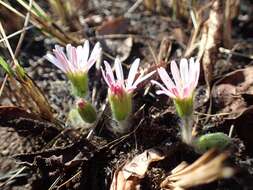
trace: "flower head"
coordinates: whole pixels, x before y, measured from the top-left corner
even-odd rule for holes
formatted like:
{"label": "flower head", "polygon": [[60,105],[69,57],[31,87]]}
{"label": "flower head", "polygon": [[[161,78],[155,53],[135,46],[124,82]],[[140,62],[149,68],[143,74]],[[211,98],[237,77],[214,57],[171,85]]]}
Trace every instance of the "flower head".
{"label": "flower head", "polygon": [[85,122],[90,123],[94,123],[96,121],[97,115],[95,110],[91,103],[85,100],[80,98],[80,99],[77,100],[76,105],[78,112],[81,117]]}
{"label": "flower head", "polygon": [[46,54],[46,59],[52,63],[64,72],[72,83],[73,91],[74,94],[81,97],[85,96],[88,90],[88,78],[87,74],[90,68],[92,67],[99,57],[101,52],[101,48],[99,43],[96,43],[96,44],[90,56],[89,55],[89,42],[86,40],[83,46],[74,47],[70,44],[66,45],[66,56],[63,49],[64,48],[57,45],[55,47],[53,50],[54,55],[50,54]]}
{"label": "flower head", "polygon": [[178,69],[178,67],[175,61],[171,61],[171,71],[174,81],[174,83],[171,79],[164,68],[158,68],[158,72],[160,77],[166,88],[163,85],[156,81],[150,81],[153,83],[158,85],[161,89],[156,92],[158,94],[164,94],[174,99],[178,99],[180,100],[187,99],[191,97],[192,97],[194,91],[197,85],[200,71],[200,65],[198,61],[194,61],[194,59],[190,58],[188,63],[187,59],[181,59],[180,64],[180,69]]}
{"label": "flower head", "polygon": [[172,98],[173,98],[176,108],[178,115],[182,118],[188,117],[192,115],[193,111],[193,97],[194,91],[197,85],[200,71],[200,65],[198,61],[194,61],[194,59],[190,58],[188,63],[187,59],[181,59],[180,64],[180,69],[178,69],[178,67],[175,61],[171,61],[171,71],[174,81],[174,83],[171,79],[164,68],[158,68],[158,72],[160,77],[162,81],[166,87],[163,86],[163,85],[156,81],[150,81],[158,86],[162,89],[155,92],[158,94],[164,94]]}
{"label": "flower head", "polygon": [[139,75],[137,79],[135,81],[135,78],[137,74],[140,61],[140,59],[137,59],[133,62],[129,72],[128,77],[125,81],[124,79],[124,75],[121,62],[117,57],[115,60],[115,64],[116,80],[115,78],[111,67],[108,62],[104,61],[105,67],[105,72],[101,67],[103,77],[109,88],[110,93],[114,94],[115,95],[120,95],[124,93],[132,94],[130,93],[132,93],[134,89],[136,89],[138,84],[150,77],[154,72],[154,71],[144,76],[142,75],[144,74]]}
{"label": "flower head", "polygon": [[56,45],[54,50],[53,48],[53,51],[54,55],[50,54],[46,54],[46,59],[52,63],[60,69],[65,73],[72,74],[83,72],[87,73],[90,68],[92,67],[100,55],[101,49],[99,42],[95,44],[93,51],[92,50],[90,57],[89,54],[90,53],[89,46],[89,42],[87,39],[82,46],[73,47],[70,43],[66,45],[66,56],[63,50],[63,47]]}
{"label": "flower head", "polygon": [[128,77],[125,81],[124,79],[124,75],[121,62],[117,57],[115,60],[115,64],[116,80],[113,71],[109,63],[105,62],[105,72],[102,67],[101,69],[103,77],[107,84],[109,88],[108,92],[109,94],[109,100],[114,117],[119,121],[125,120],[131,111],[132,109],[132,92],[136,89],[138,84],[150,77],[155,71],[152,72],[144,76],[142,75],[144,74],[139,75],[135,81],[135,78],[137,74],[140,61],[140,59],[136,59],[133,63],[131,67],[129,72]]}

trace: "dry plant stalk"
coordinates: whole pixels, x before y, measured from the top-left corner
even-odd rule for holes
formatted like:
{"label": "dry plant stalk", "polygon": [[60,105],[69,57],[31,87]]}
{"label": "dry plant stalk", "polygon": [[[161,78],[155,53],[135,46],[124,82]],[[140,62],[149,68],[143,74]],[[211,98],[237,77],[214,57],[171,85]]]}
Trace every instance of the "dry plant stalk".
{"label": "dry plant stalk", "polygon": [[[33,6],[31,12],[31,17],[30,22],[39,29],[46,35],[55,37],[60,44],[65,45],[68,43],[73,43],[78,44],[78,40],[72,36],[62,30],[50,17],[36,2],[33,2]],[[1,5],[9,10],[18,16],[22,18],[25,18],[25,16],[9,4],[2,1],[0,1],[0,5]],[[17,0],[17,4],[18,3],[27,11],[29,11],[29,6],[26,0]]]}
{"label": "dry plant stalk", "polygon": [[226,159],[229,156],[225,153],[217,154],[218,153],[214,150],[210,150],[203,155],[191,165],[189,165],[185,162],[183,162],[176,167],[176,168],[171,171],[171,175],[166,178],[161,184],[161,188],[169,189],[172,190],[177,189],[181,189],[181,190],[196,186],[203,184],[206,184],[221,178],[227,178],[231,177],[234,173],[234,170],[230,167],[226,167],[222,164]]}
{"label": "dry plant stalk", "polygon": [[[1,23],[0,21],[0,34],[3,38],[5,43],[4,44],[7,48],[8,49],[14,64],[13,65],[14,76],[16,80],[14,81],[16,82],[18,81],[22,87],[25,95],[29,95],[34,102],[37,106],[37,109],[39,113],[42,118],[48,121],[54,121],[56,122],[54,117],[53,114],[52,109],[48,102],[46,98],[43,94],[40,89],[27,74],[24,70],[19,64],[12,50]],[[18,86],[18,85],[19,84],[15,85]]]}
{"label": "dry plant stalk", "polygon": [[150,163],[164,159],[164,157],[159,154],[156,150],[152,149],[148,149],[141,154],[136,156],[128,163],[116,170],[114,174],[112,183],[111,184],[110,190],[135,190],[140,189],[140,187],[139,183],[142,178],[144,178]]}
{"label": "dry plant stalk", "polygon": [[219,51],[218,49],[220,46],[222,41],[223,35],[223,30],[224,14],[223,16],[224,9],[224,5],[223,7],[224,1],[222,0],[215,0],[212,5],[211,8],[208,20],[205,22],[202,31],[198,56],[197,60],[202,60],[202,64],[204,72],[205,81],[207,85],[207,99],[209,99],[210,95],[210,84],[213,78],[213,69],[215,64],[217,60],[217,56]]}
{"label": "dry plant stalk", "polygon": [[229,48],[230,50],[232,43],[232,38],[231,40],[232,30],[232,23],[231,23],[233,18],[234,18],[238,15],[239,11],[240,0],[226,0],[225,5],[225,14],[223,30],[224,30],[223,34],[224,46],[225,48]]}
{"label": "dry plant stalk", "polygon": [[161,11],[161,0],[144,0],[144,2],[143,2],[145,7],[146,7],[147,10],[152,11],[157,11],[159,14]]}
{"label": "dry plant stalk", "polygon": [[189,3],[189,1],[193,1],[191,0],[172,0],[173,17],[175,19],[180,19],[184,18],[183,19],[188,17],[189,15],[188,7]]}

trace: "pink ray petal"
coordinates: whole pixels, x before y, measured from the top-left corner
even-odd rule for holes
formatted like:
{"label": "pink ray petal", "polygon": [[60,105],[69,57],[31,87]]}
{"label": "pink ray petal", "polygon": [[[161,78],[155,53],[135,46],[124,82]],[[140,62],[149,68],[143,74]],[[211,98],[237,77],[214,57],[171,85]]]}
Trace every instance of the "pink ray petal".
{"label": "pink ray petal", "polygon": [[166,95],[172,98],[176,98],[175,94],[174,94],[163,86],[163,85],[156,81],[152,80],[151,81],[152,84],[156,84],[158,86],[162,89],[161,91],[165,92]]}
{"label": "pink ray petal", "polygon": [[168,89],[173,88],[175,88],[175,85],[168,74],[164,68],[160,67],[159,69],[158,67],[158,73],[161,79],[165,85]]}
{"label": "pink ray petal", "polygon": [[180,72],[181,78],[183,85],[187,84],[188,82],[188,73],[189,75],[188,70],[188,63],[187,59],[183,58],[182,60],[181,58],[180,65]]}
{"label": "pink ray petal", "polygon": [[84,62],[88,62],[89,52],[90,51],[89,42],[88,40],[85,40],[82,50],[82,55],[83,53],[82,57],[83,55],[83,60]]}
{"label": "pink ray petal", "polygon": [[188,86],[189,87],[185,87],[183,90],[183,94],[182,98],[186,98],[191,96],[192,91],[190,87]]}
{"label": "pink ray petal", "polygon": [[101,69],[102,75],[109,88],[112,88],[112,86],[110,82],[109,82],[104,70],[103,70],[102,66]]}
{"label": "pink ray petal", "polygon": [[195,74],[195,65],[194,58],[190,58],[189,61],[189,77],[188,84],[192,84],[192,81],[196,80],[193,78],[195,78],[194,74],[195,76],[194,72]]}
{"label": "pink ray petal", "polygon": [[195,89],[198,83],[200,72],[200,63],[197,59],[197,61],[195,61],[195,76],[194,83],[194,87]]}
{"label": "pink ray petal", "polygon": [[79,69],[78,62],[76,61],[78,61],[76,48],[74,47],[73,46],[71,50],[72,52],[72,62],[69,63],[74,67],[72,68],[76,69],[73,71],[78,71]]}
{"label": "pink ray petal", "polygon": [[70,62],[72,62],[72,45],[71,44],[67,44],[66,47],[66,51],[67,57]]}
{"label": "pink ray petal", "polygon": [[143,74],[138,77],[137,80],[133,83],[132,87],[136,88],[138,85],[139,84],[153,75],[156,71],[153,71],[143,76]]}
{"label": "pink ray petal", "polygon": [[101,54],[101,49],[100,44],[101,43],[97,42],[94,47],[92,52],[88,60],[87,65],[87,70],[89,70],[95,63],[98,59]]}
{"label": "pink ray petal", "polygon": [[122,86],[124,86],[124,79],[122,65],[118,57],[117,59],[116,57],[115,62],[115,68],[117,79]]}
{"label": "pink ray petal", "polygon": [[126,87],[127,89],[131,88],[132,85],[134,80],[137,73],[138,67],[139,67],[140,59],[138,58],[136,59],[135,59],[131,66],[128,76],[126,84]]}
{"label": "pink ray petal", "polygon": [[82,46],[77,46],[76,50],[77,58],[77,62],[78,70],[86,71],[86,68],[85,70],[86,66],[86,61],[84,61],[83,48]]}
{"label": "pink ray petal", "polygon": [[115,84],[116,83],[113,72],[111,67],[107,61],[104,61],[106,71],[106,75],[108,80],[111,84]]}
{"label": "pink ray petal", "polygon": [[59,62],[58,59],[56,59],[53,55],[49,54],[48,53],[45,57],[48,61],[52,63],[61,70],[65,73],[67,72],[67,68],[63,67],[65,66]]}
{"label": "pink ray petal", "polygon": [[175,61],[172,61],[170,67],[171,65],[171,72],[174,80],[177,87],[178,88],[182,87],[181,86],[181,79],[178,67]]}
{"label": "pink ray petal", "polygon": [[66,57],[63,53],[64,52],[58,51],[54,49],[53,51],[57,59],[61,64],[67,71],[67,72],[71,72],[71,68],[69,62]]}

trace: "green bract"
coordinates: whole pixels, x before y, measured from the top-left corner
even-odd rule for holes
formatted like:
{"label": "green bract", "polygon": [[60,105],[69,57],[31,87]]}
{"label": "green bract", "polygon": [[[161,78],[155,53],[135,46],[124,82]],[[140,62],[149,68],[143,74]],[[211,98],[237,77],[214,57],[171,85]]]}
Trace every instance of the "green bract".
{"label": "green bract", "polygon": [[126,92],[122,92],[124,93],[119,95],[111,94],[109,96],[109,100],[112,112],[112,113],[114,117],[117,121],[122,121],[126,119],[128,117],[132,110],[132,99],[131,94],[127,94]]}
{"label": "green bract", "polygon": [[85,97],[86,93],[87,95],[88,87],[88,77],[87,73],[83,73],[84,72],[80,73],[76,73],[72,74],[73,73],[68,73],[67,76],[71,82],[72,86],[72,93],[76,96],[81,97]]}
{"label": "green bract", "polygon": [[78,108],[77,109],[80,115],[85,122],[90,123],[94,123],[96,121],[97,115],[95,110],[91,103],[87,102],[85,102],[83,106],[78,106]]}
{"label": "green bract", "polygon": [[191,98],[183,99],[178,99],[180,98],[174,99],[174,103],[178,114],[179,116],[179,117],[183,118],[192,116],[193,110],[193,96],[189,97]]}

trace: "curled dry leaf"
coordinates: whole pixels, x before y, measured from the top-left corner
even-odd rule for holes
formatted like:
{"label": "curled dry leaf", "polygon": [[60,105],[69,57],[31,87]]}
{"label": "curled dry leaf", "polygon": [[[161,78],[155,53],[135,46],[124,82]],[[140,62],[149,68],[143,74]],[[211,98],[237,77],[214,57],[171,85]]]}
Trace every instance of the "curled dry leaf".
{"label": "curled dry leaf", "polygon": [[212,90],[212,95],[214,99],[214,107],[215,105],[217,111],[223,113],[233,113],[235,114],[231,114],[226,118],[230,119],[234,119],[238,117],[249,105],[253,105],[251,100],[253,97],[253,67],[251,66],[244,69],[241,69],[230,73],[226,75],[221,79],[214,84],[214,86]]}
{"label": "curled dry leaf", "polygon": [[140,188],[140,187],[139,183],[142,178],[144,178],[150,163],[164,159],[164,155],[163,157],[157,150],[153,149],[148,149],[141,154],[134,157],[131,161],[120,168],[114,173],[113,180],[111,184],[110,190],[136,190]]}
{"label": "curled dry leaf", "polygon": [[203,155],[191,165],[189,165],[185,162],[183,162],[176,167],[176,168],[171,171],[171,175],[170,175],[160,184],[161,188],[170,189],[170,190],[179,189],[186,189],[191,187],[209,183],[216,180],[220,178],[227,178],[232,176],[234,172],[234,170],[230,167],[225,167],[223,164],[224,160],[226,159],[228,155],[224,153],[219,154],[214,150],[210,150]]}

